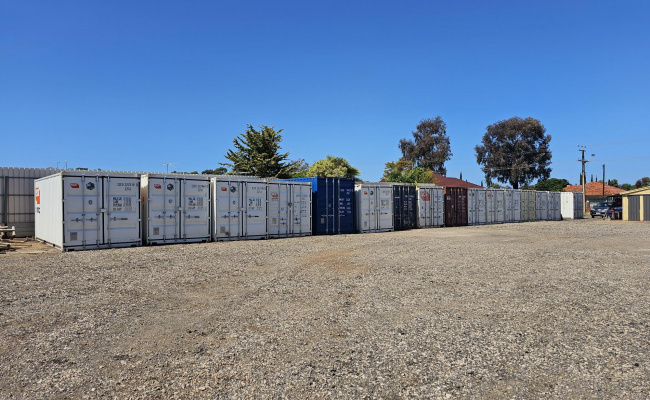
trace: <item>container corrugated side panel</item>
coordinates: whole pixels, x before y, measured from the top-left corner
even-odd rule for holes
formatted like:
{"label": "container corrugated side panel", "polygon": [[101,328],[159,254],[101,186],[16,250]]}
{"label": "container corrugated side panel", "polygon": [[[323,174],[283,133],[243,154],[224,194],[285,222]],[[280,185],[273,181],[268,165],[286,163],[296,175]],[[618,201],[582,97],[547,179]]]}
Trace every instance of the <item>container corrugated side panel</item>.
{"label": "container corrugated side panel", "polygon": [[643,207],[643,220],[647,222],[650,221],[650,195],[642,195]]}

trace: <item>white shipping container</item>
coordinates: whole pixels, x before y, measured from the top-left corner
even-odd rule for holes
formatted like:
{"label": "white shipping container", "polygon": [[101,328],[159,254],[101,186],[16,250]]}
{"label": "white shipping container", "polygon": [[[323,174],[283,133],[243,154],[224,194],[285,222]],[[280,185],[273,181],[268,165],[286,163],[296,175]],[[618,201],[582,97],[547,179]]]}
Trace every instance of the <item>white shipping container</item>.
{"label": "white shipping container", "polygon": [[583,193],[563,192],[561,194],[561,214],[563,219],[580,219],[584,218],[583,209]]}
{"label": "white shipping container", "polygon": [[505,193],[503,189],[486,189],[486,219],[488,224],[505,223]]}
{"label": "white shipping container", "polygon": [[364,183],[355,186],[355,195],[357,206],[357,231],[362,233],[373,232],[394,231],[393,216],[393,190],[391,184],[383,183]]}
{"label": "white shipping container", "polygon": [[509,223],[521,221],[521,191],[517,189],[505,189],[505,222]]}
{"label": "white shipping container", "polygon": [[536,221],[536,192],[531,190],[521,190],[521,221]]}
{"label": "white shipping container", "polygon": [[279,181],[268,181],[268,237],[283,237],[304,236],[311,235],[311,217],[312,186],[311,182]]}
{"label": "white shipping container", "polygon": [[478,188],[467,188],[468,208],[468,225],[481,225],[487,223],[487,195],[486,189]]}
{"label": "white shipping container", "polygon": [[34,181],[35,222],[35,237],[66,251],[135,246],[140,246],[142,242],[141,226],[140,177],[136,174],[100,172],[88,173],[81,171],[66,171]]}
{"label": "white shipping container", "polygon": [[558,221],[562,219],[561,214],[561,199],[560,192],[549,192],[549,220]]}
{"label": "white shipping container", "polygon": [[145,244],[154,244],[204,242],[210,241],[210,178],[206,176],[169,174],[148,174],[141,177],[141,194],[143,206],[143,239]]}
{"label": "white shipping container", "polygon": [[212,235],[214,241],[250,239],[259,239],[267,237],[267,193],[268,185],[266,181],[249,177],[225,176],[211,178],[212,206]]}
{"label": "white shipping container", "polygon": [[417,188],[418,204],[418,209],[417,226],[421,228],[440,227],[444,225],[444,188],[431,184],[419,184]]}

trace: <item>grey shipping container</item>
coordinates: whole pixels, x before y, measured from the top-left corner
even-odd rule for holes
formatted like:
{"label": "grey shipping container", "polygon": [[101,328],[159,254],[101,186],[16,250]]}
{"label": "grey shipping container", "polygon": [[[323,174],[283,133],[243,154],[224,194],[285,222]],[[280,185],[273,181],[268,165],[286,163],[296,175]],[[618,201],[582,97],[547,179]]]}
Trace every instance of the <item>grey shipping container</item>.
{"label": "grey shipping container", "polygon": [[561,215],[563,219],[580,219],[584,218],[583,211],[583,197],[582,193],[566,192],[560,192],[561,202]]}
{"label": "grey shipping container", "polygon": [[525,222],[532,221],[536,221],[536,196],[535,191],[529,190],[521,190],[521,221]]}
{"label": "grey shipping container", "polygon": [[212,206],[212,235],[214,241],[219,241],[249,239],[261,239],[267,237],[267,204],[268,182],[256,178],[231,176],[221,176],[211,178]]}
{"label": "grey shipping container", "polygon": [[431,184],[419,184],[417,188],[418,206],[418,227],[422,228],[439,227],[444,226],[444,188]]}
{"label": "grey shipping container", "polygon": [[34,220],[35,216],[34,199],[34,181],[39,178],[55,174],[61,170],[53,168],[30,168],[0,167],[0,226],[4,225],[15,228],[16,237],[31,237],[35,235]]}
{"label": "grey shipping container", "polygon": [[487,223],[492,224],[505,223],[505,191],[502,189],[486,189],[486,205]]}
{"label": "grey shipping container", "polygon": [[505,189],[505,222],[509,223],[521,221],[521,191],[517,189]]}
{"label": "grey shipping container", "polygon": [[209,176],[166,174],[146,174],[141,177],[141,195],[143,207],[143,240],[145,244],[162,244],[200,242],[210,242],[210,180]]}
{"label": "grey shipping container", "polygon": [[357,210],[357,231],[362,233],[394,231],[393,210],[393,190],[391,184],[383,183],[372,183],[366,182],[362,184],[355,185],[355,198]]}
{"label": "grey shipping container", "polygon": [[536,198],[535,202],[536,216],[536,220],[540,221],[544,221],[549,220],[549,192],[545,191],[536,191],[535,194]]}
{"label": "grey shipping container", "polygon": [[65,251],[134,246],[138,246],[142,244],[140,190],[140,176],[136,174],[100,172],[65,171],[63,172],[35,180],[35,238],[51,244]]}
{"label": "grey shipping container", "polygon": [[283,237],[306,236],[312,234],[312,186],[311,182],[295,181],[268,180],[268,202],[267,231],[268,237],[280,238]]}
{"label": "grey shipping container", "polygon": [[467,194],[467,225],[482,225],[487,223],[487,210],[486,197],[487,193],[485,189],[481,188],[469,188],[466,190]]}
{"label": "grey shipping container", "polygon": [[558,221],[562,219],[561,212],[561,192],[549,192],[548,197],[549,195],[549,212],[548,219],[554,221]]}

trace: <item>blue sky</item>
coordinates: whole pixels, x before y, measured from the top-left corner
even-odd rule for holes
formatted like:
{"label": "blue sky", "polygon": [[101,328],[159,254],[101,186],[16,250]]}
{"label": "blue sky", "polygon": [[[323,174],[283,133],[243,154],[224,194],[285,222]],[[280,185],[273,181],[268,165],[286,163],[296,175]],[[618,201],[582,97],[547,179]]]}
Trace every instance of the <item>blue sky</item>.
{"label": "blue sky", "polygon": [[606,178],[631,183],[650,174],[650,26],[648,1],[542,1],[538,2],[424,1],[397,2],[311,1],[69,1],[45,2],[0,0],[0,166],[38,167],[62,165],[110,170],[165,171],[164,163],[173,163],[170,170],[191,171],[218,167],[234,138],[250,124],[283,128],[283,148],[293,159],[304,158],[309,164],[328,155],[344,157],[362,172],[363,180],[379,180],[386,162],[399,159],[398,140],[409,137],[420,119],[441,116],[446,123],[453,156],[446,165],[449,175],[480,183],[484,178],[473,153],[488,125],[514,116],[539,118],[552,138],[552,176],[578,182],[580,169],[578,145],[587,145],[587,176],[602,177],[602,164],[606,164]]}

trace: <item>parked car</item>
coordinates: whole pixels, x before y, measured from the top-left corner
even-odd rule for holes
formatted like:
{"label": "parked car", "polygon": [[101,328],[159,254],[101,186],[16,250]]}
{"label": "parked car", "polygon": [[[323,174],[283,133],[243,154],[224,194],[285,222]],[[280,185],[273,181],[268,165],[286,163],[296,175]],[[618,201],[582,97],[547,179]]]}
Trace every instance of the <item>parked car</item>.
{"label": "parked car", "polygon": [[595,206],[591,207],[591,209],[590,213],[592,218],[594,218],[597,216],[604,218],[607,216],[607,211],[612,204],[611,202],[602,201],[602,202],[597,203]]}
{"label": "parked car", "polygon": [[608,207],[607,212],[607,217],[611,219],[620,219],[622,214],[622,199],[618,198],[614,200],[614,202]]}

